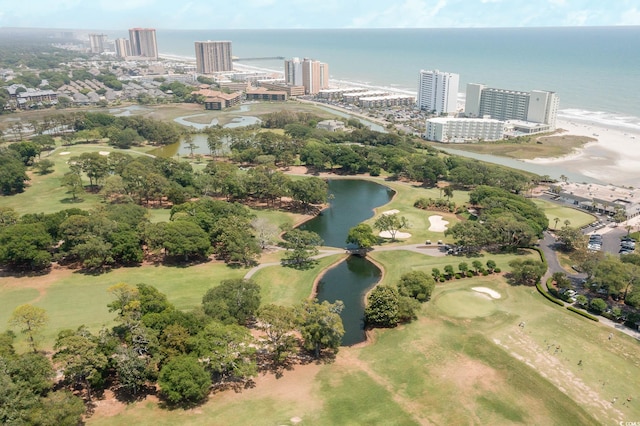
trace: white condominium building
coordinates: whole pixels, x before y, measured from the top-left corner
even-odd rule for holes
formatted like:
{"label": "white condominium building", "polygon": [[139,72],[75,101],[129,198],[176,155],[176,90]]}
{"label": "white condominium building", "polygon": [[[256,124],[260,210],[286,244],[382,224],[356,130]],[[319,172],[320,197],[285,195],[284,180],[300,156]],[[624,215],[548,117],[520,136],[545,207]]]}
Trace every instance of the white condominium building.
{"label": "white condominium building", "polygon": [[231,41],[200,41],[195,43],[196,65],[196,72],[202,74],[210,74],[223,71],[232,71],[233,69]]}
{"label": "white condominium building", "polygon": [[298,57],[295,57],[290,60],[284,60],[285,76],[285,80],[286,84],[294,86],[303,86],[302,73],[302,63]]}
{"label": "white condominium building", "polygon": [[288,86],[304,86],[305,94],[309,94],[314,95],[329,87],[329,65],[316,60],[305,58],[301,61],[296,56],[290,60],[284,60],[284,67],[285,81]]}
{"label": "white condominium building", "polygon": [[469,83],[467,87],[465,105],[465,115],[472,118],[489,116],[499,120],[515,120],[547,124],[551,129],[555,129],[559,100],[555,92],[535,90],[528,92],[491,88],[481,84]]}
{"label": "white condominium building", "polygon": [[130,40],[123,38],[119,38],[114,41],[116,53],[118,57],[123,59],[132,56]]}
{"label": "white condominium building", "polygon": [[447,114],[456,112],[459,81],[459,75],[453,73],[441,72],[437,70],[420,70],[417,104],[418,109],[423,110],[437,114]]}
{"label": "white condominium building", "polygon": [[105,47],[107,40],[107,35],[103,34],[89,34],[90,48],[91,53],[95,54],[99,54],[105,52]]}
{"label": "white condominium building", "polygon": [[426,120],[426,131],[424,136],[428,140],[449,143],[457,143],[502,140],[505,129],[505,123],[499,120],[492,119],[436,117]]}

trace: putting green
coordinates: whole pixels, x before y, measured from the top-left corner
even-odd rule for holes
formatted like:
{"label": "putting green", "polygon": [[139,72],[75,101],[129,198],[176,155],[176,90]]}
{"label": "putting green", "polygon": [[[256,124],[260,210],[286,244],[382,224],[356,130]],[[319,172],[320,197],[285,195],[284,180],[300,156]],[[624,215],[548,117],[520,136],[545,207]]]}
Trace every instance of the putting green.
{"label": "putting green", "polygon": [[489,316],[497,310],[495,301],[490,299],[488,295],[470,290],[457,290],[446,292],[437,297],[435,302],[437,307],[446,315],[459,318],[472,318]]}

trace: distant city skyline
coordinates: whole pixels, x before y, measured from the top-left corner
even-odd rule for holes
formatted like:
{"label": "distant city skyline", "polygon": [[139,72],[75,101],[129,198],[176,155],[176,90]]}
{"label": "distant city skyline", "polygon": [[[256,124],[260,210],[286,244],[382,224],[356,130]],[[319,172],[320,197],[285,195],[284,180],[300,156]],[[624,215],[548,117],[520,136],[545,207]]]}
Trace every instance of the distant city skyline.
{"label": "distant city skyline", "polygon": [[169,0],[128,0],[124,2],[72,0],[29,0],[28,7],[22,2],[5,2],[0,10],[0,27],[68,28],[74,29],[119,30],[140,26],[161,29],[222,29],[377,28],[427,28],[593,26],[640,25],[640,6],[637,0],[617,0],[613,2],[598,0],[401,0],[397,2],[382,0],[248,0],[241,2],[214,2],[210,0],[188,0],[184,2]]}

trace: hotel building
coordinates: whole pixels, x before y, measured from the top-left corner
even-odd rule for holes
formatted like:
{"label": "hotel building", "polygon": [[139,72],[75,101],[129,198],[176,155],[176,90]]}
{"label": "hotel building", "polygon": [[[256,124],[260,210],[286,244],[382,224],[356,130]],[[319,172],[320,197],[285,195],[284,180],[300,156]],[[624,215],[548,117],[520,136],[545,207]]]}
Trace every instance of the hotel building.
{"label": "hotel building", "polygon": [[452,113],[456,113],[459,81],[459,75],[454,73],[442,72],[435,70],[420,70],[417,103],[418,109],[427,111],[439,115]]}
{"label": "hotel building", "polygon": [[233,69],[231,41],[201,41],[195,43],[196,65],[196,72],[202,74],[210,74],[223,71],[232,71]]}
{"label": "hotel building", "polygon": [[132,56],[130,40],[123,38],[117,38],[114,43],[115,45],[116,55],[120,58],[124,59],[128,57]]}
{"label": "hotel building", "polygon": [[493,119],[469,118],[437,117],[426,120],[426,131],[424,137],[428,140],[447,143],[459,143],[485,141],[493,141],[502,139],[505,131],[505,122]]}
{"label": "hotel building", "polygon": [[465,115],[472,118],[489,116],[494,119],[503,120],[513,120],[520,122],[545,123],[544,130],[555,130],[559,99],[555,92],[535,90],[528,92],[491,88],[481,84],[471,83],[467,85],[465,105]]}
{"label": "hotel building", "polygon": [[297,58],[293,58],[285,61],[285,81],[287,85],[294,86],[303,86],[306,95],[315,95],[321,90],[329,87],[329,65],[316,60],[305,58],[301,61]]}
{"label": "hotel building", "polygon": [[105,46],[107,39],[107,35],[103,34],[89,34],[90,52],[94,54],[102,54],[105,50]]}
{"label": "hotel building", "polygon": [[158,53],[156,37],[156,30],[148,28],[135,28],[129,29],[130,41],[130,47],[132,56],[143,57],[156,60],[158,57]]}

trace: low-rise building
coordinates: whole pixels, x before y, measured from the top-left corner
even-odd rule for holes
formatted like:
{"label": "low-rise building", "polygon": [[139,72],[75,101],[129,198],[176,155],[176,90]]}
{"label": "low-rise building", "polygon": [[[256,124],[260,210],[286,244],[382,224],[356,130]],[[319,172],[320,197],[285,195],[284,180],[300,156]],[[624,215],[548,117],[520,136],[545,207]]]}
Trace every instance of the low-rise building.
{"label": "low-rise building", "polygon": [[558,199],[572,205],[592,212],[610,215],[614,215],[619,210],[623,210],[627,218],[631,218],[640,215],[640,189],[632,189],[607,185],[580,183],[564,182],[557,185]]}
{"label": "low-rise building", "polygon": [[426,122],[426,130],[424,136],[426,140],[448,143],[457,143],[487,141],[491,141],[503,139],[505,123],[502,121],[490,119],[454,118],[444,117],[430,118]]}
{"label": "low-rise building", "polygon": [[260,87],[264,87],[270,90],[281,91],[285,91],[289,97],[303,96],[305,94],[305,90],[304,86],[297,86],[287,85],[284,81],[270,80],[259,80],[255,83]]}
{"label": "low-rise building", "polygon": [[361,97],[358,102],[361,108],[376,108],[398,106],[409,106],[415,104],[415,97],[407,95],[388,95],[384,96]]}
{"label": "low-rise building", "polygon": [[262,87],[256,88],[251,87],[246,90],[246,99],[249,100],[275,101],[285,101],[288,99],[288,95],[286,91],[278,91],[270,90],[266,88]]}
{"label": "low-rise building", "polygon": [[201,90],[194,91],[193,94],[200,95],[205,97],[205,109],[210,110],[220,110],[231,107],[238,104],[242,98],[242,92],[237,92],[229,94],[222,92],[209,89],[199,89]]}
{"label": "low-rise building", "polygon": [[317,123],[316,128],[334,132],[341,130],[345,130],[346,126],[345,125],[342,121],[334,120],[324,120]]}

